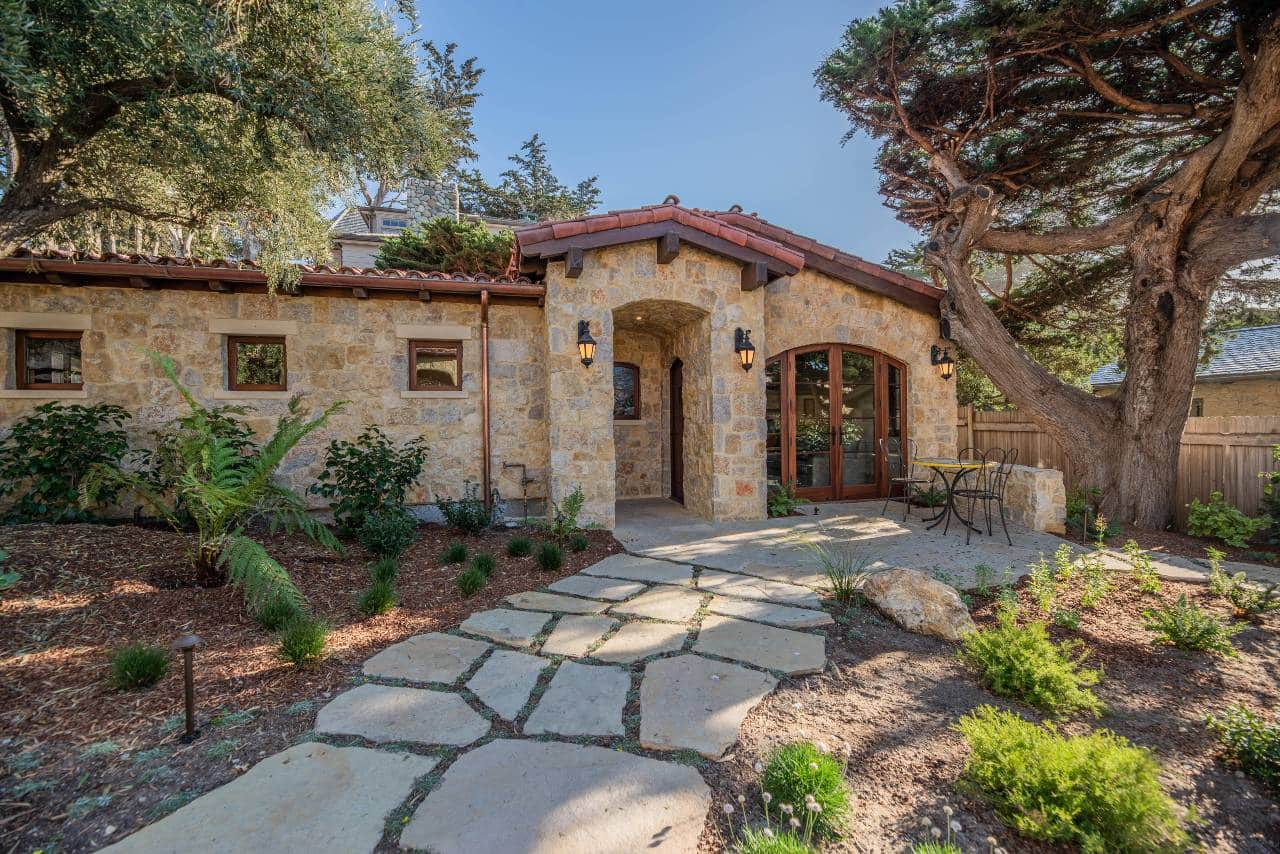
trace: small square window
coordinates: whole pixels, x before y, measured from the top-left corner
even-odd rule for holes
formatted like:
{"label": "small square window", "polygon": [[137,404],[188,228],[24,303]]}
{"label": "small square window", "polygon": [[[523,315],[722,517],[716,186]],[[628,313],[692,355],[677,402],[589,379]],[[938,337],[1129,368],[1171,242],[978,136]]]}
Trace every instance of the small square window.
{"label": "small square window", "polygon": [[1191,406],[1190,417],[1203,417],[1204,413],[1204,402],[1202,398],[1193,398]]}
{"label": "small square window", "polygon": [[640,372],[638,366],[628,363],[618,362],[613,367],[614,400],[613,415],[615,419],[631,420],[640,419]]}
{"label": "small square window", "polygon": [[282,391],[287,389],[287,371],[285,338],[281,336],[227,336],[227,347],[228,389],[234,391]]}
{"label": "small square window", "polygon": [[409,341],[409,390],[417,391],[440,390],[461,390],[462,362],[462,342],[424,341]]}
{"label": "small square window", "polygon": [[15,346],[16,384],[18,389],[48,389],[79,390],[83,388],[81,369],[81,352],[82,332],[18,330],[15,336]]}

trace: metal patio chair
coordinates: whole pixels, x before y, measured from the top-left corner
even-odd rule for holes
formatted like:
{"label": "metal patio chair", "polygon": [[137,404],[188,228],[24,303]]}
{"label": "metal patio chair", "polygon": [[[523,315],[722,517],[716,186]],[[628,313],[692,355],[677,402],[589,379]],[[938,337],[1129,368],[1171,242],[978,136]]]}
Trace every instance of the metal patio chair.
{"label": "metal patio chair", "polygon": [[[982,501],[988,536],[993,536],[991,508],[993,502],[997,507],[1002,527],[1009,545],[1013,544],[1008,530],[1004,506],[1007,483],[1017,456],[1017,448],[1007,449],[993,448],[988,450],[985,458],[988,463],[996,463],[980,470],[975,486],[957,490],[955,495],[969,499],[970,522],[972,523],[977,502]],[[970,542],[973,527],[971,523],[966,533],[966,545]]]}
{"label": "metal patio chair", "polygon": [[894,484],[903,485],[904,515],[904,522],[910,513],[912,494],[917,484],[930,484],[933,480],[914,476],[914,462],[917,456],[917,449],[915,441],[908,438],[904,444],[902,439],[895,437],[883,438],[879,440],[881,454],[885,457],[888,470],[890,488],[882,509],[881,516],[885,515]]}

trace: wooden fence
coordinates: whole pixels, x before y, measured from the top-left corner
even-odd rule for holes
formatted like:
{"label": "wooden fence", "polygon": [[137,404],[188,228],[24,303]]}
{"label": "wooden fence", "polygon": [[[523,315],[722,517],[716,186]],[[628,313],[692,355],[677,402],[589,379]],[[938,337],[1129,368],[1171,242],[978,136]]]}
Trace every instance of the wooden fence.
{"label": "wooden fence", "polygon": [[[1207,499],[1210,492],[1221,491],[1225,499],[1249,515],[1256,515],[1260,510],[1263,482],[1257,473],[1274,469],[1271,447],[1280,443],[1280,415],[1188,418],[1181,441],[1176,499],[1179,526],[1185,524],[1186,505],[1192,498]],[[976,447],[984,450],[991,447],[1018,448],[1017,463],[1061,470],[1068,488],[1076,482],[1072,464],[1055,441],[1017,411],[984,412],[960,406],[957,418],[957,438],[959,447]]]}

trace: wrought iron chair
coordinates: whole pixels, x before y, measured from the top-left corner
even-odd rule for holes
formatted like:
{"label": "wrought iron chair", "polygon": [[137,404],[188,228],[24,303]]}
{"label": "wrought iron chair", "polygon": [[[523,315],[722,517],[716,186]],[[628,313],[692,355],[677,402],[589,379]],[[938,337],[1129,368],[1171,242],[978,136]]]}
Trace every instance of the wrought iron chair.
{"label": "wrought iron chair", "polygon": [[915,476],[914,468],[917,451],[916,443],[911,439],[907,439],[904,446],[903,440],[897,437],[883,438],[879,439],[880,450],[886,461],[888,469],[890,489],[882,508],[881,516],[885,515],[894,484],[903,486],[904,515],[902,519],[906,520],[910,512],[912,494],[916,484],[931,484],[932,480]]}
{"label": "wrought iron chair", "polygon": [[[1007,483],[1017,456],[1017,448],[1008,449],[992,448],[987,452],[986,459],[988,463],[995,463],[994,467],[988,466],[981,470],[976,487],[957,490],[957,495],[967,497],[969,501],[970,522],[972,522],[977,502],[982,501],[988,536],[993,536],[991,505],[996,504],[1004,533],[1010,546],[1012,542],[1008,529],[1004,506]],[[966,532],[966,545],[971,540],[972,524]]]}

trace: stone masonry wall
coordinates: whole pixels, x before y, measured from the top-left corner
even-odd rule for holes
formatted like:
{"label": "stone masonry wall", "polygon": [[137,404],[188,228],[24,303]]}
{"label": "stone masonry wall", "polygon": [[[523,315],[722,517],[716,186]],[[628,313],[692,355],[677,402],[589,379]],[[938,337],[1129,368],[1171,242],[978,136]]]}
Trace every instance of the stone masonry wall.
{"label": "stone masonry wall", "polygon": [[1065,534],[1066,504],[1066,495],[1062,472],[1054,469],[1046,469],[1017,465],[1012,467],[1006,489],[1005,506],[1007,519],[1034,530],[1057,534]]}

